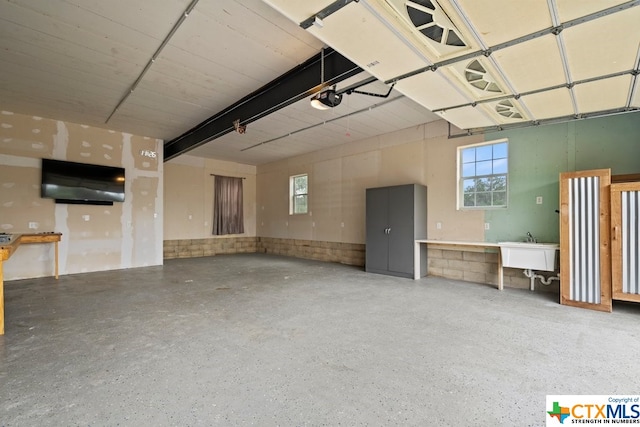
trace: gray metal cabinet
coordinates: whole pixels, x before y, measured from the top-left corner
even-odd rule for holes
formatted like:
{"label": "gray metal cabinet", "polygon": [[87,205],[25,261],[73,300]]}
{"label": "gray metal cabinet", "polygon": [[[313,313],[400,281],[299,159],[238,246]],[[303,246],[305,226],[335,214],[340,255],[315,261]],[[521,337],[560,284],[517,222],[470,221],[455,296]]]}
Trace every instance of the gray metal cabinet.
{"label": "gray metal cabinet", "polygon": [[[366,250],[365,271],[370,272],[412,278],[414,270],[414,243],[416,239],[427,239],[427,187],[416,184],[366,189]],[[420,253],[421,271],[426,273],[426,250]]]}

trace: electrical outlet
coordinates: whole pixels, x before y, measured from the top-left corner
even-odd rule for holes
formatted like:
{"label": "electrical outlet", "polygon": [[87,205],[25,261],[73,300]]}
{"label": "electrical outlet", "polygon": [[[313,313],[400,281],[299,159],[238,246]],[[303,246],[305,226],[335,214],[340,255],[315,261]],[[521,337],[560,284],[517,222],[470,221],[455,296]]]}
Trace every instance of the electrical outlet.
{"label": "electrical outlet", "polygon": [[36,222],[29,222],[29,229],[37,229],[38,227],[38,223]]}
{"label": "electrical outlet", "polygon": [[442,229],[442,224],[441,222],[437,222],[436,225],[436,229]]}
{"label": "electrical outlet", "polygon": [[82,215],[83,220],[85,221],[89,221],[90,219],[90,215]]}
{"label": "electrical outlet", "polygon": [[536,204],[541,205],[543,202],[543,197],[541,196],[537,196],[536,199]]}
{"label": "electrical outlet", "polygon": [[484,223],[484,229],[486,230],[490,230],[490,223]]}

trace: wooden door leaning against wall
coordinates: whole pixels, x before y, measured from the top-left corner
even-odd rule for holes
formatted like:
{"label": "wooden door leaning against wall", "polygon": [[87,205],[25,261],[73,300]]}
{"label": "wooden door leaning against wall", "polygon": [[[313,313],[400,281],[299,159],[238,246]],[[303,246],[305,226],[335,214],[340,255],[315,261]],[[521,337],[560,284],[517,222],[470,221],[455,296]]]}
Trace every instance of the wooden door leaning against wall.
{"label": "wooden door leaning against wall", "polygon": [[610,169],[589,170],[591,171],[569,172],[560,174],[560,270],[561,278],[560,287],[561,293],[560,300],[562,304],[610,312],[612,308],[611,281],[610,220],[610,199],[611,173]]}

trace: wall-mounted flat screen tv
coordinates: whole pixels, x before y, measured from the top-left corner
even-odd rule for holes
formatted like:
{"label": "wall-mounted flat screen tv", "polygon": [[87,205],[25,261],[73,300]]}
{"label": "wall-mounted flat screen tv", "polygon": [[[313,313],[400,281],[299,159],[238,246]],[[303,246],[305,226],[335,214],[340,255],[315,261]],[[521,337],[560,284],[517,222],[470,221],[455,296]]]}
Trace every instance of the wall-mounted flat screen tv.
{"label": "wall-mounted flat screen tv", "polygon": [[115,202],[124,202],[125,196],[125,169],[123,168],[48,159],[42,159],[41,197],[55,199],[56,203],[83,204],[111,205]]}

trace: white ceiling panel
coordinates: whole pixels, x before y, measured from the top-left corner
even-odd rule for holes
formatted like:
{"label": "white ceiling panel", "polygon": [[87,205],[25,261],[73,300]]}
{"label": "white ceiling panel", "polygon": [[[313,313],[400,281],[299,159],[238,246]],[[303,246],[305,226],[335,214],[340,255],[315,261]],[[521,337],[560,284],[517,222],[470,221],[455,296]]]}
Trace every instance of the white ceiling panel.
{"label": "white ceiling panel", "polygon": [[[0,20],[16,24],[53,38],[52,41],[66,41],[76,45],[90,48],[103,53],[110,53],[117,58],[121,53],[118,48],[133,49],[143,54],[152,49],[165,37],[166,22],[159,22],[149,27],[149,33],[142,32],[135,26],[128,25],[117,19],[112,19],[93,13],[62,0],[50,1],[26,0],[28,1],[14,2],[5,1],[0,3]],[[172,2],[159,9],[177,19],[183,9],[182,2]],[[120,16],[132,12],[124,8]]]}
{"label": "white ceiling panel", "polygon": [[619,108],[626,104],[631,81],[631,76],[623,76],[577,85],[574,88],[579,113],[585,113],[598,111],[602,111]]}
{"label": "white ceiling panel", "polygon": [[26,68],[33,66],[51,69],[51,63],[57,63],[64,74],[68,76],[72,74],[84,74],[84,80],[94,80],[98,77],[116,82],[124,87],[129,80],[136,77],[141,70],[143,61],[139,61],[139,52],[124,46],[112,47],[118,51],[117,59],[110,51],[111,47],[102,50],[81,45],[69,40],[65,40],[12,22],[3,22],[0,16],[0,58],[5,62],[23,63]]}
{"label": "white ceiling panel", "polygon": [[627,2],[629,0],[582,0],[578,1],[574,0],[555,0],[559,16],[561,22],[565,22],[607,9]]}
{"label": "white ceiling panel", "polygon": [[[256,81],[255,77],[248,76],[243,72],[238,72],[222,61],[211,56],[188,51],[168,44],[164,50],[161,58],[155,62],[149,73],[159,73],[183,82],[203,88],[203,95],[210,98],[209,91],[213,92],[217,97],[229,97],[229,99],[238,100],[244,96],[248,87],[253,87],[264,84],[262,81]],[[212,99],[208,105],[224,104],[227,99],[217,100]],[[231,104],[226,102],[225,106]]]}
{"label": "white ceiling panel", "polygon": [[264,2],[270,5],[284,15],[296,23],[300,23],[308,18],[317,14],[317,13],[333,3],[334,3],[334,0],[307,0],[303,1],[295,0],[264,0]]}
{"label": "white ceiling panel", "polygon": [[[31,88],[43,86],[49,91],[59,92],[65,98],[83,97],[83,95],[73,93],[74,88],[85,90],[94,96],[101,96],[112,99],[117,98],[124,89],[122,82],[111,77],[97,78],[81,66],[75,69],[74,64],[69,64],[69,67],[50,68],[45,61],[38,61],[37,57],[30,55],[22,55],[9,52],[0,55],[3,60],[0,69],[0,79],[8,83],[7,89],[26,88]],[[43,57],[49,57],[43,52]],[[0,41],[0,46],[4,45]]]}
{"label": "white ceiling panel", "polygon": [[550,27],[552,23],[547,0],[527,0],[526,2],[509,0],[493,0],[489,1],[465,0],[451,0],[452,4],[459,4],[462,11],[471,22],[484,43],[488,47],[526,35],[541,29]]}
{"label": "white ceiling panel", "polygon": [[397,37],[391,29],[373,15],[369,9],[358,3],[353,2],[341,9],[339,13],[335,13],[325,18],[323,27],[311,26],[308,31],[338,51],[365,70],[383,81],[428,65],[427,61],[422,57],[407,43]]}
{"label": "white ceiling panel", "polygon": [[538,38],[497,51],[492,56],[504,72],[509,77],[509,81],[517,92],[521,93],[537,89],[550,87],[567,82],[566,81],[562,59],[555,35],[549,35]]}
{"label": "white ceiling panel", "polygon": [[[232,84],[225,84],[225,80],[219,76],[206,77],[192,70],[185,70],[184,75],[194,77],[189,79],[180,78],[169,71],[181,69],[178,64],[164,60],[156,67],[152,67],[136,90],[144,89],[155,92],[154,102],[159,98],[164,98],[168,101],[165,108],[174,109],[171,99],[182,105],[187,104],[209,111],[214,110],[218,111],[233,103],[245,95],[243,88]],[[163,87],[164,91],[157,91],[157,87]],[[259,84],[253,80],[254,85]],[[237,81],[245,81],[243,78]],[[246,84],[251,80],[247,79]]]}
{"label": "white ceiling panel", "polygon": [[[469,106],[467,107],[457,108],[438,114],[444,119],[462,129],[479,128],[493,126],[497,124],[483,108],[473,107]],[[461,128],[455,123],[465,123],[465,128]]]}
{"label": "white ceiling panel", "polygon": [[640,32],[637,27],[640,22],[640,7],[635,7],[630,9],[566,29],[561,33],[565,41],[569,66],[572,78],[576,81],[633,69],[640,44]]}
{"label": "white ceiling panel", "polygon": [[453,85],[438,72],[426,72],[399,81],[396,85],[397,89],[415,101],[431,110],[469,103],[471,99],[464,95],[463,89],[460,89]]}
{"label": "white ceiling panel", "polygon": [[[44,106],[55,102],[55,108],[58,112],[61,105],[66,105],[71,110],[75,109],[84,110],[84,114],[91,113],[89,118],[92,122],[99,121],[104,128],[104,119],[108,113],[112,104],[116,102],[120,93],[117,87],[104,82],[96,82],[96,86],[85,80],[73,79],[74,74],[66,75],[60,70],[48,70],[45,66],[24,67],[20,64],[16,64],[9,62],[3,62],[0,73],[0,83],[3,88],[3,95],[0,101],[1,109],[10,110],[6,105],[10,105],[9,101],[12,97],[16,99],[27,94],[37,101],[36,106],[40,116],[47,117],[53,117]],[[34,92],[34,86],[39,90]]]}
{"label": "white ceiling panel", "polygon": [[[48,1],[28,0],[29,4],[37,4],[42,10],[46,7],[49,14],[67,17],[72,24],[83,23],[88,28],[95,28],[104,27],[104,23],[100,25],[99,20],[103,20],[113,22],[142,34],[161,40],[166,36],[167,25],[173,25],[192,0],[174,0],[170,2],[151,2],[137,1],[133,6],[130,0],[110,0],[106,2],[102,0],[64,0]],[[110,38],[121,38],[126,43],[131,43],[130,37],[126,34],[113,34],[109,32],[104,35]],[[144,21],[138,18],[141,14],[145,17]],[[19,3],[27,3],[23,1]]]}
{"label": "white ceiling panel", "polygon": [[562,88],[559,89],[523,96],[521,100],[532,114],[532,119],[537,120],[547,119],[557,117],[569,116],[575,114],[569,89]]}
{"label": "white ceiling panel", "polygon": [[[215,63],[224,65],[224,67],[235,75],[240,74],[261,83],[265,84],[298,64],[281,55],[274,47],[266,46],[258,40],[246,36],[242,31],[222,25],[217,21],[217,17],[212,17],[195,9],[188,17],[181,29],[171,40],[171,45],[179,49],[189,52],[195,52]],[[244,39],[243,48],[239,50],[229,47],[224,49],[225,40],[233,40],[238,38]],[[222,50],[215,45],[222,42]],[[202,28],[208,28],[208,32],[203,32]]]}

